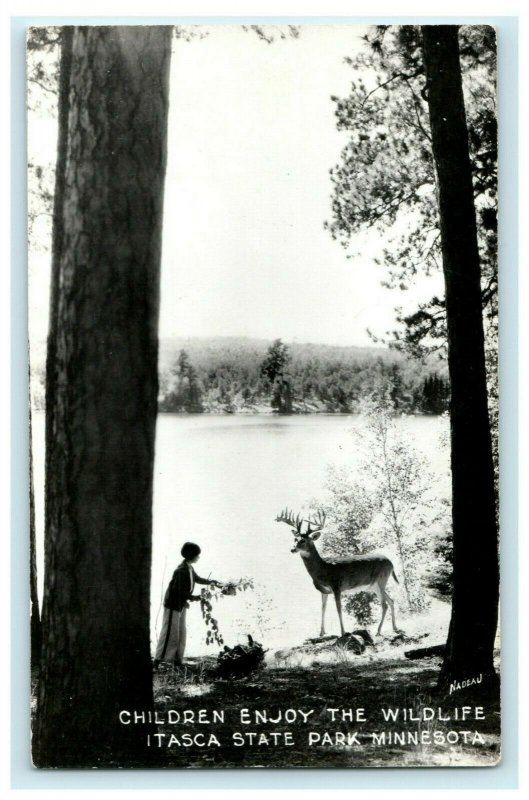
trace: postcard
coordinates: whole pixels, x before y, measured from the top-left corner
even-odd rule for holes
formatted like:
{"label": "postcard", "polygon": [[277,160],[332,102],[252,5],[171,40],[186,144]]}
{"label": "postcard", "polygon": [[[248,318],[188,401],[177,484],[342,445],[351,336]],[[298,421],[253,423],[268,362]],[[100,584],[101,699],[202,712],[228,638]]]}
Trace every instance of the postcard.
{"label": "postcard", "polygon": [[496,34],[489,25],[276,24],[30,26],[27,31],[28,222],[31,461],[31,600],[32,762],[36,768],[326,768],[495,766],[501,759],[498,516],[498,326]]}

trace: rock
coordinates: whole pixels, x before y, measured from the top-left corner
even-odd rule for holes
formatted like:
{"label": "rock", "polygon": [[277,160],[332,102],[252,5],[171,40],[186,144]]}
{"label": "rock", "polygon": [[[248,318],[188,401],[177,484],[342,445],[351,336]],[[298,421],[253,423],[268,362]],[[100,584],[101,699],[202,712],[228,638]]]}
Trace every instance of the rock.
{"label": "rock", "polygon": [[366,645],[364,638],[353,633],[346,633],[346,634],[338,638],[335,643],[336,648],[339,646],[356,654],[360,654],[364,652]]}
{"label": "rock", "polygon": [[402,633],[399,633],[390,640],[391,647],[392,646],[398,646],[405,643],[409,643],[409,641],[406,636]]}
{"label": "rock", "polygon": [[375,645],[370,633],[365,629],[355,629],[352,633],[356,636],[358,636],[362,638],[366,646],[374,647]]}

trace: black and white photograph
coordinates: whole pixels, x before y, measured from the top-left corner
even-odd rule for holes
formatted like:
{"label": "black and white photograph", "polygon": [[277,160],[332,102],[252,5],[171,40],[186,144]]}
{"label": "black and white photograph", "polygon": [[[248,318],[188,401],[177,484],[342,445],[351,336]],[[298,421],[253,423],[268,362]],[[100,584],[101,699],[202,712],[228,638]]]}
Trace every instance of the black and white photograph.
{"label": "black and white photograph", "polygon": [[493,767],[501,762],[499,576],[498,334],[496,32],[491,24],[384,24],[235,22],[157,25],[144,18],[135,23],[27,27],[28,296],[30,469],[31,759],[35,769],[135,769]]}

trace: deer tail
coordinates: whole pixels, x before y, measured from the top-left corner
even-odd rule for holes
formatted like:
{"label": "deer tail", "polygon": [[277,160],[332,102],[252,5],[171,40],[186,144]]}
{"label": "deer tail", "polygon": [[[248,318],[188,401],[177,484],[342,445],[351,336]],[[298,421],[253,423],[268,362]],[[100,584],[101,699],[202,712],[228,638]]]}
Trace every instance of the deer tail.
{"label": "deer tail", "polygon": [[394,570],[393,568],[392,570],[392,575],[394,579],[397,583],[400,583],[398,579]]}

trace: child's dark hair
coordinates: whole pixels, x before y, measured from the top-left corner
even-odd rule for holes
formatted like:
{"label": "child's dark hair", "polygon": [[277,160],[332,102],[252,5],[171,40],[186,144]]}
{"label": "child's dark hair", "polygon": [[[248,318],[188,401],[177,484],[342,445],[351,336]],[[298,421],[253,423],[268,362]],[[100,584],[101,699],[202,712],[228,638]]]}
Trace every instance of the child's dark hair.
{"label": "child's dark hair", "polygon": [[182,546],[181,553],[184,559],[189,560],[194,558],[200,554],[201,548],[196,544],[191,542],[187,542]]}

